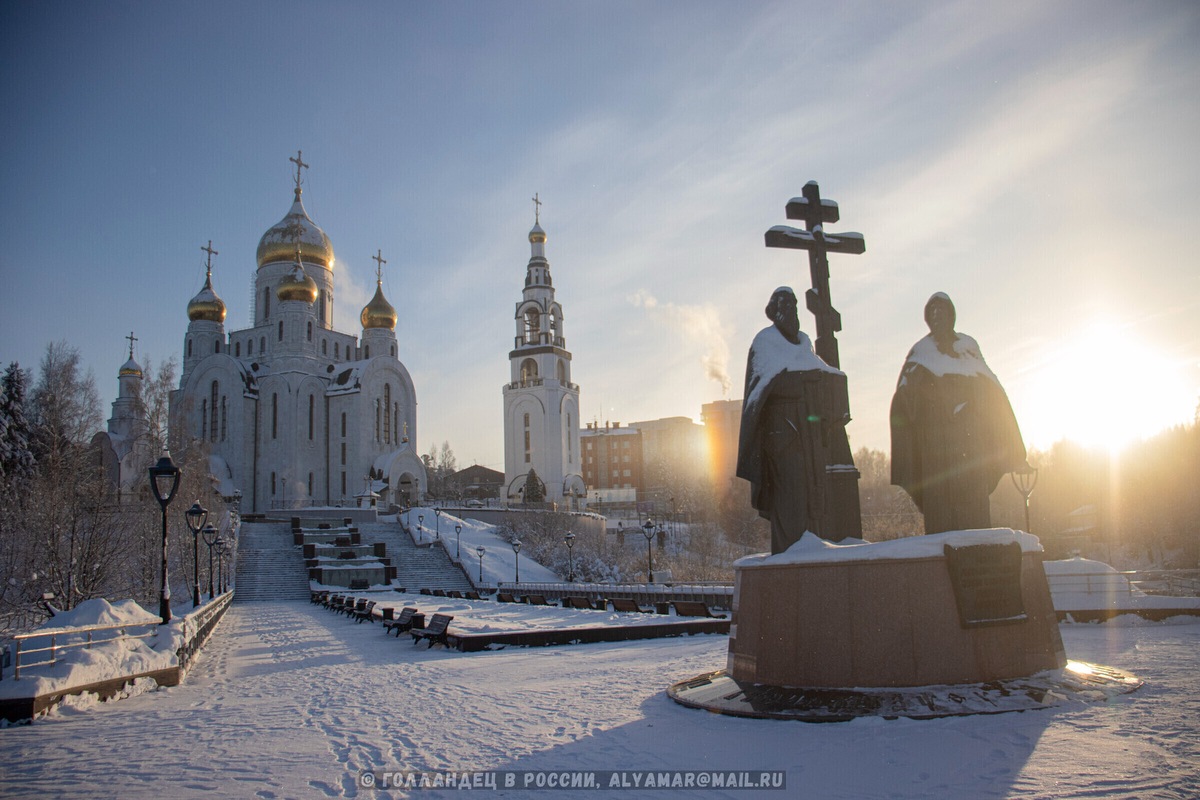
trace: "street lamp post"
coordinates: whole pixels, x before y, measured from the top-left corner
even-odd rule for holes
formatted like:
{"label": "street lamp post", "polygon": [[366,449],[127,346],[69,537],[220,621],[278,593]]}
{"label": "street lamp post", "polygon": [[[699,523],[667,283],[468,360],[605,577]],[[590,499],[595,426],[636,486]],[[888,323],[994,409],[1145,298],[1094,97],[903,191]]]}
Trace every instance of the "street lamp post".
{"label": "street lamp post", "polygon": [[456,559],[461,561],[461,524],[455,524],[456,538]]}
{"label": "street lamp post", "polygon": [[575,541],[575,534],[572,532],[568,532],[565,537],[565,541],[568,547],[569,555],[569,573],[568,582],[575,582],[575,577],[573,569],[573,548]]}
{"label": "street lamp post", "polygon": [[520,540],[514,539],[511,545],[515,555],[515,583],[520,583],[519,576],[519,553],[521,546]]}
{"label": "street lamp post", "polygon": [[1030,496],[1037,483],[1039,470],[1026,464],[1019,469],[1013,472],[1011,476],[1014,486],[1023,497],[1025,510],[1025,532],[1032,533],[1030,527],[1029,504]]}
{"label": "street lamp post", "polygon": [[[207,510],[201,507],[197,501],[184,515],[188,529],[193,533],[194,548],[193,557],[194,572],[193,577],[193,606],[198,607],[200,600],[200,592],[198,580],[198,549],[199,533],[204,526],[208,515]],[[211,570],[211,559],[210,561],[210,572]]]}
{"label": "street lamp post", "polygon": [[160,616],[163,624],[169,623],[171,618],[170,605],[170,594],[168,568],[168,543],[167,508],[175,495],[180,481],[181,471],[172,461],[168,449],[164,446],[162,455],[156,464],[148,468],[150,480],[161,508],[162,524],[162,587],[160,603]]}
{"label": "street lamp post", "polygon": [[213,547],[220,539],[220,533],[212,524],[208,524],[203,529],[202,533],[206,544],[209,550],[209,589],[210,601],[214,598],[213,565]]}
{"label": "street lamp post", "polygon": [[435,518],[435,540],[440,540],[440,516],[443,511],[439,508],[434,508]]}
{"label": "street lamp post", "polygon": [[486,551],[483,546],[478,546],[476,549],[479,559],[480,564],[479,581],[481,586],[483,583],[483,568],[482,563],[483,557]]}
{"label": "street lamp post", "polygon": [[648,571],[647,576],[647,583],[652,582],[652,577],[653,573],[652,566],[652,558],[651,543],[654,533],[654,525],[651,519],[647,518],[646,522],[642,527],[647,543]]}
{"label": "street lamp post", "polygon": [[418,517],[419,539],[419,543],[423,543],[423,514],[419,514]]}
{"label": "street lamp post", "polygon": [[224,571],[225,559],[228,548],[227,540],[223,537],[218,539],[215,545],[218,561],[218,592],[223,594],[225,590],[225,576]]}

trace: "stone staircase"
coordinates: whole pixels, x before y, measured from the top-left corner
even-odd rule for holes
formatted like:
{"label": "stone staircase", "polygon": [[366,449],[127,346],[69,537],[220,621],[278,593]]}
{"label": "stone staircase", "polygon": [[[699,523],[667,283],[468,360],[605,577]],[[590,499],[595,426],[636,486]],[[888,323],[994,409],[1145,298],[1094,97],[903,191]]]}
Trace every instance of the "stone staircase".
{"label": "stone staircase", "polygon": [[310,596],[309,583],[301,549],[294,546],[290,526],[286,523],[244,523],[239,534],[234,602],[249,602],[273,600],[307,600]]}
{"label": "stone staircase", "polygon": [[463,573],[451,560],[441,546],[417,547],[399,523],[366,523],[358,526],[363,543],[383,542],[386,546],[386,553],[398,573],[392,584],[416,592],[422,588],[467,591],[472,590],[473,586]]}

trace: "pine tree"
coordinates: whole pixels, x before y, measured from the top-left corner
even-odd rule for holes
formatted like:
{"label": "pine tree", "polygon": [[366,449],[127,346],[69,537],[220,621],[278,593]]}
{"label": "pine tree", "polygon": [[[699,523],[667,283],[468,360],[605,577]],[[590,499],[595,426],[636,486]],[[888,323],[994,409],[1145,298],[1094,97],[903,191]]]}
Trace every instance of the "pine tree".
{"label": "pine tree", "polygon": [[526,503],[539,503],[543,502],[545,497],[543,483],[537,475],[535,469],[531,467],[525,482],[525,488],[524,499]]}
{"label": "pine tree", "polygon": [[28,479],[32,475],[33,457],[30,447],[30,429],[24,413],[25,399],[25,375],[16,362],[12,362],[6,370],[0,383],[0,478],[8,481]]}

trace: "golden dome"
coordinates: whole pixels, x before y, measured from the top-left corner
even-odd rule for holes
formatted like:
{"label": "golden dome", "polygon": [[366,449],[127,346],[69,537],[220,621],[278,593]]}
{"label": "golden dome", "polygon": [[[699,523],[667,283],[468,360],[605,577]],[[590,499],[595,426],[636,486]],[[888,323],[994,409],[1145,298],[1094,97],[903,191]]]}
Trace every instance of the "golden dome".
{"label": "golden dome", "polygon": [[211,271],[206,275],[206,281],[204,287],[188,304],[187,312],[190,321],[198,321],[202,320],[223,323],[226,316],[226,307],[222,300],[216,295],[211,285]]}
{"label": "golden dome", "polygon": [[300,264],[296,263],[293,271],[282,280],[276,289],[276,295],[279,301],[300,300],[310,304],[314,303],[318,296],[318,288],[316,282],[305,272]]}
{"label": "golden dome", "polygon": [[287,215],[263,235],[257,249],[256,260],[259,268],[269,263],[293,260],[298,245],[304,262],[317,265],[332,270],[335,258],[331,242],[327,236],[307,215],[300,199],[300,190],[296,189],[294,202]]}
{"label": "golden dome", "polygon": [[394,330],[397,322],[397,314],[394,308],[383,296],[381,281],[378,281],[376,293],[372,299],[363,309],[360,316],[361,325],[364,329],[385,328]]}
{"label": "golden dome", "polygon": [[131,375],[139,378],[144,377],[140,366],[132,357],[119,369],[119,377],[129,376]]}
{"label": "golden dome", "polygon": [[545,243],[546,239],[546,234],[539,224],[535,222],[535,226],[531,230],[529,234],[529,241],[532,243]]}

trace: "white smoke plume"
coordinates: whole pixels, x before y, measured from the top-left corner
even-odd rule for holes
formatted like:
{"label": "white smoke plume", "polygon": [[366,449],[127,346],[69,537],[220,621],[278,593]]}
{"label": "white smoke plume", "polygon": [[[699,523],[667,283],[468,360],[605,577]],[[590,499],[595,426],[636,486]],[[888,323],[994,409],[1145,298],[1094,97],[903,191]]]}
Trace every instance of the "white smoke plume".
{"label": "white smoke plume", "polygon": [[651,314],[661,318],[691,342],[698,343],[704,351],[699,360],[707,378],[721,384],[723,396],[728,396],[733,384],[728,374],[729,348],[726,341],[727,329],[721,322],[719,311],[712,304],[696,305],[677,305],[673,303],[659,303],[657,299],[643,289],[627,299],[635,306],[644,308]]}

